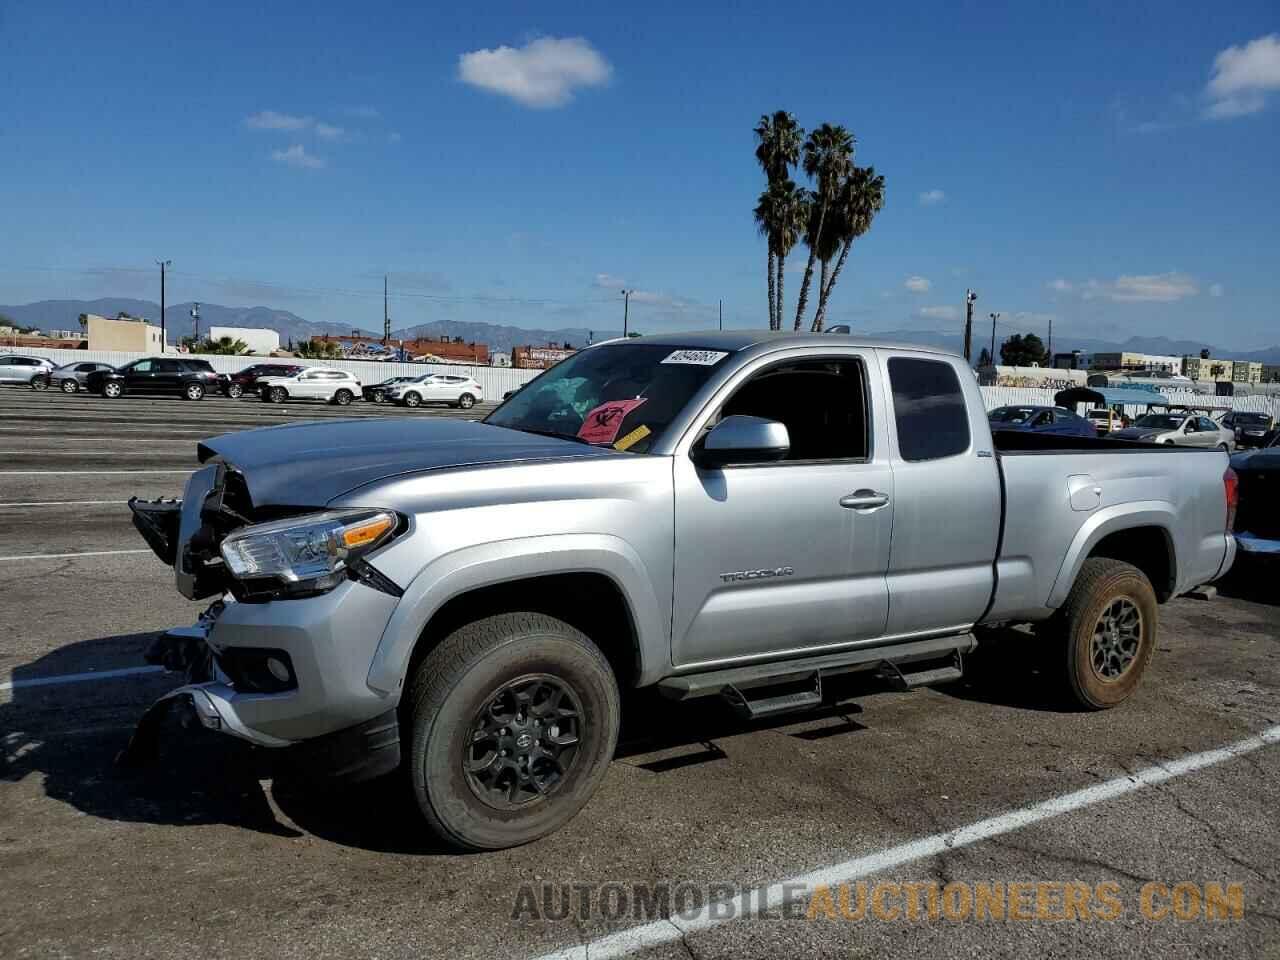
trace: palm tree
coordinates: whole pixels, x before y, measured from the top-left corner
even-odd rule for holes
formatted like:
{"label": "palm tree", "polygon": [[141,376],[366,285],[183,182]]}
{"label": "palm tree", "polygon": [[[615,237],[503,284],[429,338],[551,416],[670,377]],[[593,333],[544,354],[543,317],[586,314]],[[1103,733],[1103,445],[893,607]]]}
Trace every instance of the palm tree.
{"label": "palm tree", "polygon": [[836,197],[839,187],[851,169],[856,139],[847,129],[840,125],[824,124],[810,134],[803,147],[803,169],[816,183],[813,202],[815,212],[811,214],[811,226],[804,236],[809,246],[809,254],[802,283],[795,320],[795,329],[799,331],[807,304],[813,272],[813,268],[824,233],[827,214]]}
{"label": "palm tree", "polygon": [[786,180],[777,187],[773,210],[777,216],[774,242],[777,259],[776,300],[773,310],[775,322],[771,329],[780,331],[785,303],[784,279],[786,258],[798,242],[810,218],[811,194],[790,180]]}
{"label": "palm tree", "polygon": [[754,131],[757,141],[755,156],[766,176],[767,186],[755,211],[757,223],[767,242],[767,269],[770,329],[781,329],[780,299],[777,295],[777,276],[781,263],[778,252],[781,245],[778,233],[783,227],[782,223],[772,215],[772,203],[765,201],[771,191],[790,181],[790,170],[798,162],[804,133],[790,113],[781,110],[762,115]]}
{"label": "palm tree", "polygon": [[210,339],[196,345],[196,352],[205,354],[218,355],[240,355],[248,351],[248,346],[244,341],[227,336],[223,336],[216,340]]}
{"label": "palm tree", "polygon": [[[826,272],[827,260],[823,259],[823,275],[820,283],[819,300],[812,328],[816,332],[820,332],[823,328],[830,296],[843,268],[854,241],[868,231],[875,217],[884,205],[884,177],[876,174],[874,167],[853,167],[841,185],[834,209],[837,228],[833,233],[837,234],[841,252],[829,279]],[[819,251],[830,257],[831,253],[825,245]]]}

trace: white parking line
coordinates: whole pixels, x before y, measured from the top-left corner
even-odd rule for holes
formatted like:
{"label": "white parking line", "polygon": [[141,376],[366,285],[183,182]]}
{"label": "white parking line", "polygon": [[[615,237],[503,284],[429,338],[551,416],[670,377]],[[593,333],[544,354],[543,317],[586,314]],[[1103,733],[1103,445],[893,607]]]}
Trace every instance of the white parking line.
{"label": "white parking line", "polygon": [[[24,434],[23,439],[38,443],[50,444],[68,442],[109,442],[114,444],[121,443],[151,443],[188,444],[199,441],[196,437],[170,438],[145,438],[61,435],[36,435]],[[210,437],[215,435],[206,433],[202,435]]]}
{"label": "white parking line", "polygon": [[0,682],[0,691],[42,686],[63,684],[138,675],[151,674],[164,671],[164,667],[156,665],[126,668],[80,673]]}
{"label": "white parking line", "polygon": [[1216,749],[1191,754],[1105,782],[977,822],[955,830],[926,837],[771,884],[766,888],[725,901],[711,902],[689,915],[677,915],[668,920],[657,920],[542,956],[538,960],[602,960],[626,956],[641,950],[672,943],[689,934],[707,930],[766,909],[775,910],[787,900],[797,901],[821,886],[832,887],[1011,832],[1053,818],[1117,798],[1226,761],[1280,742],[1280,724],[1259,734]]}
{"label": "white parking line", "polygon": [[0,556],[0,562],[9,561],[39,560],[48,559],[67,559],[72,558],[143,554],[149,554],[153,551],[145,549],[112,550],[108,551],[92,551],[68,553],[7,556]]}
{"label": "white parking line", "polygon": [[127,500],[82,500],[78,501],[52,501],[30,502],[6,502],[0,501],[0,508],[29,507],[72,506],[99,505],[117,505],[127,503]]}
{"label": "white parking line", "polygon": [[52,470],[0,471],[0,476],[48,476],[52,477],[73,476],[133,475],[150,474],[190,474],[193,469],[174,469],[86,470],[74,471]]}

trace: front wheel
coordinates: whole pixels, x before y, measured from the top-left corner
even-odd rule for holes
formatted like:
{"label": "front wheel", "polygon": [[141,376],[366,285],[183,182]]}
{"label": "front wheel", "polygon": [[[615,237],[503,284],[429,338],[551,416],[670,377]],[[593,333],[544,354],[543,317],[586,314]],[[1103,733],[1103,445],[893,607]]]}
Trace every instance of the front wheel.
{"label": "front wheel", "polygon": [[474,396],[468,393],[463,393],[458,400],[458,406],[462,409],[469,409],[473,407],[475,403],[475,399]]}
{"label": "front wheel", "polygon": [[408,751],[407,768],[420,810],[433,832],[452,846],[473,850],[492,850],[521,845],[560,829],[583,808],[602,780],[616,745],[620,714],[619,689],[607,659],[589,638],[563,621],[541,614],[524,612],[492,616],[467,624],[447,637],[418,663],[402,705],[402,724]]}
{"label": "front wheel", "polygon": [[273,387],[269,389],[267,396],[270,402],[278,404],[282,404],[288,399],[288,394],[285,388],[281,387]]}
{"label": "front wheel", "polygon": [[202,400],[205,394],[205,389],[202,384],[196,383],[190,383],[184,386],[183,393],[184,398],[190,401],[197,401]]}
{"label": "front wheel", "polygon": [[103,393],[104,397],[113,399],[120,398],[123,393],[123,388],[121,384],[117,382],[107,382],[103,388]]}
{"label": "front wheel", "polygon": [[1102,710],[1118,705],[1134,692],[1151,658],[1158,625],[1158,609],[1154,590],[1145,573],[1129,563],[1107,558],[1090,558],[1084,562],[1066,601],[1046,627],[1051,640],[1057,644],[1067,693],[1078,705],[1090,710]]}
{"label": "front wheel", "polygon": [[77,380],[72,379],[67,379],[62,381],[60,389],[66,394],[75,394],[79,389]]}
{"label": "front wheel", "polygon": [[353,395],[350,390],[344,388],[336,391],[333,398],[333,402],[340,406],[344,406],[349,405],[352,401]]}
{"label": "front wheel", "polygon": [[1231,449],[1227,443],[1223,442],[1218,444],[1218,447],[1221,451],[1229,453]]}
{"label": "front wheel", "polygon": [[225,391],[227,396],[232,399],[238,399],[242,396],[244,391],[242,385],[235,382],[228,384]]}
{"label": "front wheel", "polygon": [[405,406],[417,408],[422,402],[421,396],[416,392],[410,391],[402,398]]}

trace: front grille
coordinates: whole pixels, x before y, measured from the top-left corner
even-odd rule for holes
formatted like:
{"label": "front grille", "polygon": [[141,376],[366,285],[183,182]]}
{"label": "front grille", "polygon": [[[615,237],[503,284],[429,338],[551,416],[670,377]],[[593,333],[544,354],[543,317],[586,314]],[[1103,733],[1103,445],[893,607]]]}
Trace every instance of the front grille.
{"label": "front grille", "polygon": [[1239,476],[1239,502],[1235,524],[1236,532],[1246,532],[1269,539],[1280,538],[1280,503],[1276,500],[1280,492],[1280,471],[1260,471],[1256,472],[1242,472]]}

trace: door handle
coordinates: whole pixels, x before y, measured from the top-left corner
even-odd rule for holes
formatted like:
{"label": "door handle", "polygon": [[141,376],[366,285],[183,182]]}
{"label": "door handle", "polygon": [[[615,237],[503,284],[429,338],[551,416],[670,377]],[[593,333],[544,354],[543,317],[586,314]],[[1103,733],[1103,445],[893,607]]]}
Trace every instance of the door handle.
{"label": "door handle", "polygon": [[861,510],[874,510],[885,506],[891,501],[888,494],[867,489],[860,489],[842,498],[838,501],[842,507]]}

